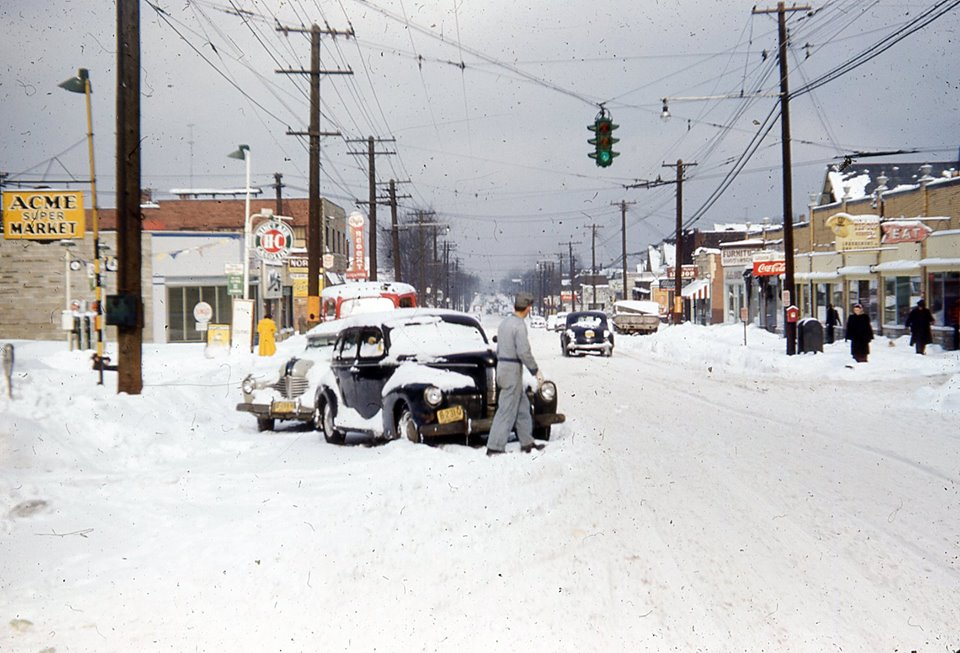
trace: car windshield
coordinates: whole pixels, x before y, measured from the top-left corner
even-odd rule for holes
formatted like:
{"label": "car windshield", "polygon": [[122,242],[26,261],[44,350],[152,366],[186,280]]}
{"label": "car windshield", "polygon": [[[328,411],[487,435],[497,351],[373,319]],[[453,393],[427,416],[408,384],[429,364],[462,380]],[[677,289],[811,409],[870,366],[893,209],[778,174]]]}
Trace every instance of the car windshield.
{"label": "car windshield", "polygon": [[603,326],[604,322],[603,318],[593,315],[580,315],[576,316],[571,316],[568,320],[568,326],[584,328],[598,328]]}
{"label": "car windshield", "polygon": [[308,337],[307,342],[307,349],[320,349],[332,346],[336,340],[338,335],[335,331],[334,333],[319,335],[313,335]]}
{"label": "car windshield", "polygon": [[433,316],[402,324],[392,325],[390,332],[390,352],[392,356],[403,356],[418,355],[439,356],[487,349],[488,345],[481,329],[473,325],[447,321],[439,317]]}
{"label": "car windshield", "polygon": [[391,310],[395,307],[393,302],[390,298],[380,297],[364,297],[362,298],[348,299],[343,301],[341,305],[341,317],[345,317],[357,314],[382,312]]}

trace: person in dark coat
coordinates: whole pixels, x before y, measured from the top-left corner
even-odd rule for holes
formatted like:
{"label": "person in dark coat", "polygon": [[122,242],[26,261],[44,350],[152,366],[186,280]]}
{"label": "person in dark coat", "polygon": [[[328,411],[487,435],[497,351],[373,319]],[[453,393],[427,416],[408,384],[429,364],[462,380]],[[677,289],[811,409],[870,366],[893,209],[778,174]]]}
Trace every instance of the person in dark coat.
{"label": "person in dark coat", "polygon": [[835,328],[840,325],[839,313],[832,304],[828,304],[826,311],[826,343],[831,344],[835,342]]}
{"label": "person in dark coat", "polygon": [[915,346],[916,353],[922,355],[925,353],[925,347],[932,342],[932,333],[931,326],[934,322],[934,318],[930,310],[926,307],[924,298],[917,301],[916,307],[912,309],[904,325],[911,330],[911,344]]}
{"label": "person in dark coat", "polygon": [[868,356],[870,352],[869,345],[874,336],[873,330],[869,316],[863,310],[862,305],[858,303],[853,306],[853,314],[847,319],[845,333],[845,340],[849,340],[851,344],[851,353],[854,359],[858,362],[867,362]]}

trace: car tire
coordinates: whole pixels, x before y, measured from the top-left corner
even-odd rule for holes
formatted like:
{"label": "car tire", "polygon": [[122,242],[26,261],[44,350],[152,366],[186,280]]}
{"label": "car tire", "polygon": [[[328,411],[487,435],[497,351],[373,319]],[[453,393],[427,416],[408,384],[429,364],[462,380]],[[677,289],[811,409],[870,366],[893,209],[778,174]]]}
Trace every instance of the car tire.
{"label": "car tire", "polygon": [[270,431],[274,431],[275,421],[273,418],[269,418],[257,417],[257,428],[258,432]]}
{"label": "car tire", "polygon": [[397,413],[397,417],[395,426],[398,438],[404,438],[415,443],[422,443],[423,439],[419,431],[419,428],[409,408],[404,404]]}
{"label": "car tire", "polygon": [[325,440],[331,444],[343,444],[345,440],[345,433],[335,427],[335,413],[332,402],[323,397],[318,397],[315,404],[313,420],[315,428],[318,428],[323,431]]}

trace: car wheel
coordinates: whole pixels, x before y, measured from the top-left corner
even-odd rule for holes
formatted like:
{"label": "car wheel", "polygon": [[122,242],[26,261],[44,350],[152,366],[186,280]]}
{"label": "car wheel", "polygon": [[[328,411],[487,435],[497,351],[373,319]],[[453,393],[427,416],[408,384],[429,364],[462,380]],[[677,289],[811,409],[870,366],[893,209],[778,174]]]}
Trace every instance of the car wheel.
{"label": "car wheel", "polygon": [[398,412],[396,423],[396,432],[398,437],[407,439],[416,443],[423,443],[423,438],[419,432],[419,428],[411,412],[408,407],[404,405]]}
{"label": "car wheel", "polygon": [[538,427],[534,426],[532,433],[533,438],[539,440],[549,440],[550,438],[551,428],[548,424],[547,426]]}
{"label": "car wheel", "polygon": [[345,433],[336,428],[334,419],[335,415],[333,404],[325,398],[319,397],[315,405],[313,420],[315,428],[319,425],[323,431],[325,439],[328,443],[335,444],[342,444],[345,440]]}
{"label": "car wheel", "polygon": [[267,418],[257,417],[257,428],[258,432],[271,431],[274,429],[275,424],[275,420],[272,418]]}

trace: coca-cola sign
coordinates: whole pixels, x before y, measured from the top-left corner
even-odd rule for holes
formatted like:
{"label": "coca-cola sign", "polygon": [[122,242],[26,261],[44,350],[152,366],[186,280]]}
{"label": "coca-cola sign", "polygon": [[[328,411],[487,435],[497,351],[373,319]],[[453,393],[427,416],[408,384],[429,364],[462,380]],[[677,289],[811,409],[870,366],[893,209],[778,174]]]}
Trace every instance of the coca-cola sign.
{"label": "coca-cola sign", "polygon": [[753,276],[757,277],[781,275],[785,273],[785,260],[775,260],[771,261],[755,261],[753,264]]}

